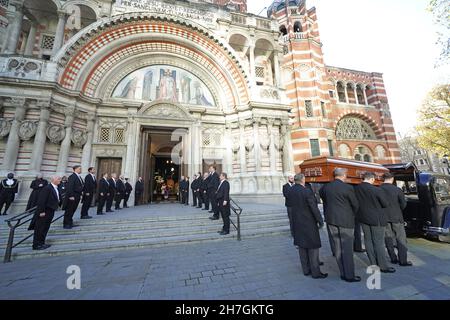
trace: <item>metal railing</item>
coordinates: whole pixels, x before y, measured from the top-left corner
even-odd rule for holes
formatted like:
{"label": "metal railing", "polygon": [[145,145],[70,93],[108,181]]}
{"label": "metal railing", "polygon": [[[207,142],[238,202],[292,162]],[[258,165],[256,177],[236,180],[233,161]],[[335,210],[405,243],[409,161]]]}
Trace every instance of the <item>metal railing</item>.
{"label": "metal railing", "polygon": [[[9,235],[4,257],[4,263],[11,262],[12,250],[33,236],[35,232],[30,232],[32,233],[16,243],[14,243],[15,232],[17,228],[26,224],[30,222],[35,214],[37,208],[35,207],[28,210],[5,221],[8,225],[10,229]],[[51,224],[61,219],[65,215],[61,215],[53,220],[52,220]]]}
{"label": "metal railing", "polygon": [[231,210],[235,213],[237,217],[237,221],[235,225],[234,221],[230,218],[230,220],[231,224],[236,228],[237,232],[237,240],[239,241],[243,240],[241,238],[241,228],[240,217],[242,213],[243,210],[242,209],[233,199],[230,199],[230,206]]}

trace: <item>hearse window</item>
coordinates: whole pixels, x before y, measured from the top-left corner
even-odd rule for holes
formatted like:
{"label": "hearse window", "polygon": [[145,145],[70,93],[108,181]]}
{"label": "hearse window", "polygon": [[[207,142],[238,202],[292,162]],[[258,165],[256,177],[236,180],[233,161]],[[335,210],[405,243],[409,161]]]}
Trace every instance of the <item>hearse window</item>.
{"label": "hearse window", "polygon": [[450,180],[442,178],[437,178],[434,184],[435,194],[440,197],[446,197],[444,198],[450,197]]}
{"label": "hearse window", "polygon": [[396,181],[397,187],[398,187],[402,189],[406,196],[407,195],[416,195],[417,193],[417,186],[415,181],[404,181],[398,180]]}

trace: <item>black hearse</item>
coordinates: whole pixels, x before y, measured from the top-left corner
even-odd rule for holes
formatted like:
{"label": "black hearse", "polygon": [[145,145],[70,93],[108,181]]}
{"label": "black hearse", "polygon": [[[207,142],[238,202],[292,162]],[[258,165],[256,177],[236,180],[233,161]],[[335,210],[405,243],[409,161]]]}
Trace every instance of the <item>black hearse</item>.
{"label": "black hearse", "polygon": [[402,164],[384,165],[395,177],[396,182],[398,187],[402,188],[406,196],[408,205],[404,212],[404,216],[406,225],[406,230],[409,235],[424,235],[427,237],[445,242],[450,242],[450,176],[428,172],[420,172],[412,162],[407,164]]}

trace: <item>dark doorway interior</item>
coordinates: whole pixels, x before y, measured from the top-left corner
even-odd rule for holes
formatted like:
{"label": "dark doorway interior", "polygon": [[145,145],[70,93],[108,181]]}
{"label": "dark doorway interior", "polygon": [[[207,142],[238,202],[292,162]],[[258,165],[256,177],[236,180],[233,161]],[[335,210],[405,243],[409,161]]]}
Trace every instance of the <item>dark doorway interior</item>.
{"label": "dark doorway interior", "polygon": [[172,161],[171,157],[163,156],[154,156],[154,162],[153,179],[154,183],[152,193],[153,194],[152,199],[153,202],[174,201],[178,200],[178,186],[180,178],[180,166],[176,164]]}

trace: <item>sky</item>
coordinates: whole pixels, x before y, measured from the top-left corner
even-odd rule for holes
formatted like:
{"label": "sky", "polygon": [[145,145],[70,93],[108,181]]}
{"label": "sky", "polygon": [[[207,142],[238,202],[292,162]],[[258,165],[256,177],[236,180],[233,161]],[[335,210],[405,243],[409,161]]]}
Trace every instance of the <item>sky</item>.
{"label": "sky", "polygon": [[[435,44],[437,37],[436,33],[437,28],[434,24],[431,13],[426,10],[429,0],[306,0],[307,8],[316,7],[325,61],[327,65],[371,72],[379,72],[383,73],[390,106],[396,131],[402,135],[414,133],[413,129],[417,121],[417,111],[427,94],[433,86],[440,83],[449,82],[450,78],[450,66],[435,69],[435,65],[441,49]],[[248,0],[249,12],[259,14],[264,7],[269,7],[273,0]],[[260,14],[266,16],[266,9]]]}

